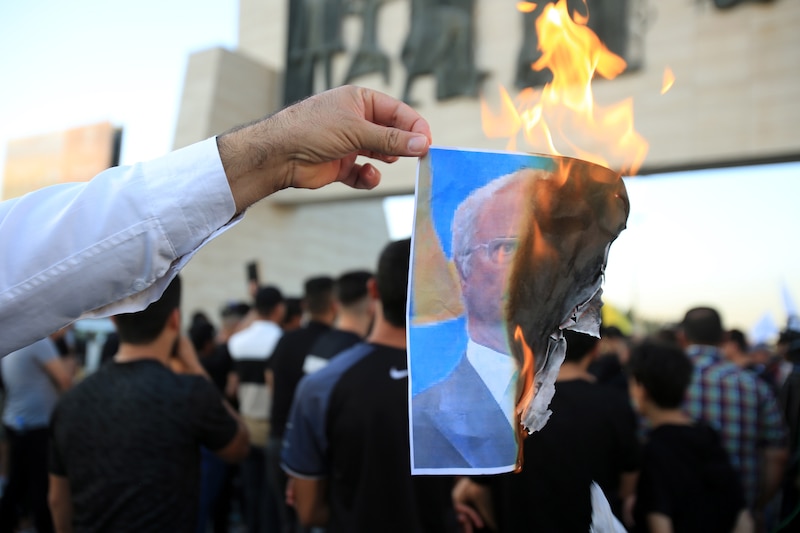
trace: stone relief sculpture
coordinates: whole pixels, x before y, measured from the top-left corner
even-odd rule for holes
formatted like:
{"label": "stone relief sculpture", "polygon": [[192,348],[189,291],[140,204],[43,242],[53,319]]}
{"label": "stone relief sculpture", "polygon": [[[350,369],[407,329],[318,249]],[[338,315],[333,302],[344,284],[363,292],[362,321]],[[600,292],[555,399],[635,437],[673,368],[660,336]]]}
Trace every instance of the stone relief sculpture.
{"label": "stone relief sculpture", "polygon": [[360,15],[363,21],[360,45],[353,58],[344,81],[346,85],[361,76],[374,73],[381,73],[387,85],[390,81],[390,57],[379,48],[377,37],[377,19],[380,8],[387,0],[352,0],[352,12]]}
{"label": "stone relief sculpture", "polygon": [[407,71],[403,94],[404,101],[411,102],[411,90],[415,80],[420,76],[433,74],[436,78],[437,87],[436,96],[439,101],[458,96],[475,97],[486,74],[476,69],[474,58],[474,0],[411,0],[411,28],[402,51],[402,61]]}
{"label": "stone relief sculpture", "polygon": [[318,66],[322,67],[326,89],[333,87],[332,66],[334,56],[344,51],[341,33],[341,27],[344,11],[342,0],[289,0],[289,21],[287,63],[284,90],[284,102],[291,103],[315,93],[315,76]]}
{"label": "stone relief sculpture", "polygon": [[[341,83],[349,83],[367,74],[380,73],[388,86],[390,79],[391,57],[381,49],[378,40],[378,17],[381,7],[390,0],[289,0],[289,23],[286,71],[284,85],[284,102],[290,103]],[[402,97],[404,101],[411,103],[414,83],[422,76],[434,75],[436,82],[436,97],[439,101],[460,96],[477,97],[487,73],[479,70],[475,63],[475,0],[407,0],[410,5],[410,28],[400,55],[406,71]],[[628,71],[640,68],[643,62],[643,37],[647,20],[646,0],[567,0],[571,12],[589,13],[588,24],[611,51],[628,61]],[[550,71],[533,71],[530,66],[540,57],[535,21],[548,2],[553,3],[558,0],[542,0],[531,13],[522,13],[523,39],[517,59],[515,85],[519,88],[540,86],[552,79]],[[350,54],[350,62],[343,80],[335,81],[333,77],[333,64],[336,57],[346,51],[341,33],[344,16],[358,15],[362,21],[362,34],[358,48]],[[735,3],[741,0],[710,0],[722,4]]]}

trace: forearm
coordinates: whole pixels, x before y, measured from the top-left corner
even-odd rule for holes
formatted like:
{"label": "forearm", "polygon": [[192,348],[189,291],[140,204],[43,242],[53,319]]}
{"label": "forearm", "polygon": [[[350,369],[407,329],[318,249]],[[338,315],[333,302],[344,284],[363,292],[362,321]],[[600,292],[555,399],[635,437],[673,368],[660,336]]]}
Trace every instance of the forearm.
{"label": "forearm", "polygon": [[307,527],[316,526],[326,526],[329,520],[330,510],[327,498],[327,482],[322,479],[314,479],[292,478],[294,506],[296,510],[301,524]]}
{"label": "forearm", "polygon": [[759,493],[757,497],[756,504],[756,509],[762,509],[773,499],[780,489],[782,483],[786,465],[788,458],[788,450],[785,448],[766,448],[761,452],[762,458],[762,474],[759,486]]}
{"label": "forearm", "polygon": [[110,169],[86,183],[68,184],[46,188],[0,204],[0,240],[3,244],[0,256],[0,323],[5,334],[0,339],[0,356],[29,344],[70,323],[88,311],[101,310],[108,314],[141,310],[158,297],[177,270],[210,236],[230,221],[235,212],[234,202],[213,139],[147,163]]}
{"label": "forearm", "polygon": [[49,478],[48,501],[51,513],[54,529],[58,533],[72,533],[72,524],[73,510],[71,500],[71,494],[67,479],[63,477],[50,474]]}

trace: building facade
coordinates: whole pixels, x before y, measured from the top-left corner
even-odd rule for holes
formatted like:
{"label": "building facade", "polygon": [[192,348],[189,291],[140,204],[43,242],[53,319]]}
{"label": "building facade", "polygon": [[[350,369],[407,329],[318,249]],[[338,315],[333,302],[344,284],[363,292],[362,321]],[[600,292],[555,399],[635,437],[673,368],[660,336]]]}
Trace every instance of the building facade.
{"label": "building facade", "polygon": [[[482,92],[490,106],[498,104],[500,84],[514,94],[531,19],[516,9],[516,2],[492,0],[353,0],[347,1],[291,0],[292,10],[304,9],[305,19],[290,10],[288,0],[240,0],[239,44],[237,50],[211,49],[194,54],[189,60],[174,146],[182,147],[279,109],[290,84],[295,88],[298,58],[312,59],[300,77],[313,93],[347,81],[406,98],[430,121],[436,145],[504,150],[506,141],[486,138],[482,132],[480,100],[473,93]],[[598,103],[611,104],[632,97],[636,128],[650,143],[643,170],[718,165],[773,158],[800,158],[800,31],[800,2],[793,0],[755,1],[709,0],[633,0],[614,2],[587,2],[590,10],[617,6],[617,12],[601,14],[613,23],[624,17],[629,71],[613,80],[595,80],[594,91]],[[245,263],[255,259],[260,265],[262,282],[276,283],[288,293],[299,294],[305,277],[325,273],[335,275],[349,268],[373,268],[379,251],[389,238],[382,207],[383,196],[414,193],[415,160],[380,166],[384,179],[374,191],[354,191],[335,185],[319,191],[284,190],[252,207],[238,227],[203,248],[185,270],[185,310],[203,309],[215,317],[220,305],[231,298],[246,298]],[[459,53],[434,57],[433,67],[419,62],[444,42],[445,49]],[[663,75],[668,66],[677,80],[670,91],[661,95]],[[316,19],[334,27],[308,33]],[[449,44],[439,37],[444,34],[462,36]],[[340,10],[334,16],[327,10],[335,3]]]}

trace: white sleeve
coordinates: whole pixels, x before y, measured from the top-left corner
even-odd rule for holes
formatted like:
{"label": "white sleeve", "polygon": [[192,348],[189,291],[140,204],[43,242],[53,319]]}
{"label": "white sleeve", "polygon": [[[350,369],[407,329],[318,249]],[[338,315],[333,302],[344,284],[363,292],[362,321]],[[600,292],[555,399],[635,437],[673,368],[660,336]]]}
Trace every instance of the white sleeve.
{"label": "white sleeve", "polygon": [[140,310],[159,297],[178,271],[202,245],[235,223],[235,204],[219,157],[216,140],[212,138],[146,163],[108,169],[88,182],[52,186],[0,204],[0,356],[38,340],[82,316],[102,316]]}

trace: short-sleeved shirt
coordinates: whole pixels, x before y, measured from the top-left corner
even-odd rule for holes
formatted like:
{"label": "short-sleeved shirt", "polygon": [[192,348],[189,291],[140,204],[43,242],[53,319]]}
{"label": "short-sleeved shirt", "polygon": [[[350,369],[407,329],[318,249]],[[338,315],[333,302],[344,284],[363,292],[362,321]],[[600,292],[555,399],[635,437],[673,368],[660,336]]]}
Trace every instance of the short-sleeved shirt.
{"label": "short-sleeved shirt", "polygon": [[47,337],[26,347],[11,353],[2,359],[2,377],[6,392],[3,414],[3,424],[15,430],[25,430],[47,428],[50,417],[60,394],[43,366],[58,358],[59,354],[55,344]]}
{"label": "short-sleeved shirt", "polygon": [[506,532],[551,531],[588,531],[592,522],[591,485],[593,480],[602,488],[615,512],[620,513],[621,502],[617,496],[621,474],[638,471],[641,451],[636,432],[636,418],[625,396],[614,388],[580,379],[556,381],[554,395],[549,407],[553,414],[541,430],[530,435],[523,442],[523,468],[521,472],[473,479],[491,485],[499,529]]}
{"label": "short-sleeved shirt", "polygon": [[443,533],[453,529],[450,495],[452,479],[446,476],[411,476],[409,446],[407,356],[405,350],[367,343],[360,343],[333,358],[327,366],[303,378],[298,387],[283,441],[282,464],[285,471],[294,477],[327,479],[331,514],[327,532]]}
{"label": "short-sleeved shirt", "polygon": [[786,445],[786,433],[781,413],[774,395],[767,384],[752,373],[725,360],[716,347],[693,345],[686,350],[694,365],[693,378],[686,395],[684,409],[688,415],[709,425],[719,433],[724,447],[729,455],[732,466],[740,474],[747,504],[752,507],[758,494],[759,466],[759,451],[766,447],[782,447]]}
{"label": "short-sleeved shirt", "polygon": [[267,366],[273,373],[274,390],[270,417],[271,421],[270,436],[276,438],[282,438],[297,385],[303,375],[303,368],[305,359],[311,348],[319,337],[332,329],[328,325],[312,320],[307,326],[287,333],[279,341]]}
{"label": "short-sleeved shirt", "polygon": [[738,513],[746,507],[738,474],[733,469],[716,431],[702,423],[690,426],[668,425],[660,426],[651,431],[644,449],[642,467],[637,485],[637,495],[634,513],[637,531],[648,532],[646,517],[651,513],[659,513],[670,517],[675,532],[732,532]]}
{"label": "short-sleeved shirt", "polygon": [[319,337],[310,349],[304,361],[303,368],[304,374],[308,374],[316,371],[327,365],[332,358],[348,348],[362,341],[362,337],[355,333],[348,331],[332,329]]}
{"label": "short-sleeved shirt", "polygon": [[237,432],[237,423],[224,407],[219,394],[211,383],[202,377],[176,374],[155,360],[141,360],[127,363],[110,362],[65,394],[57,406],[52,419],[50,472],[68,478],[73,504],[73,525],[76,532],[109,531],[194,532],[199,498],[201,445],[213,451],[221,449],[231,441]]}

